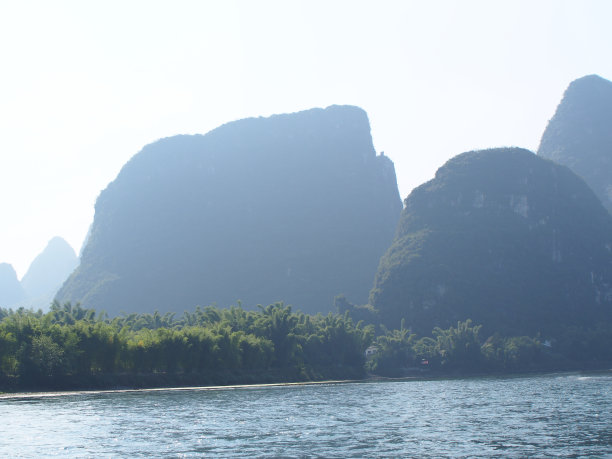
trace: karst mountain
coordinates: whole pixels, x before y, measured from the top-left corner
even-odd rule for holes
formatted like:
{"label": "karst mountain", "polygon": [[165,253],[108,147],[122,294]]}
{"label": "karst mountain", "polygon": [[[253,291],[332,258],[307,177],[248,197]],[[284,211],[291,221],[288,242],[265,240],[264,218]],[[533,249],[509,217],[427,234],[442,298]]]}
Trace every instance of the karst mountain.
{"label": "karst mountain", "polygon": [[371,304],[379,311],[381,321],[391,328],[399,328],[403,318],[406,326],[419,333],[429,333],[435,326],[446,327],[469,318],[482,325],[484,333],[500,332],[512,335],[530,335],[552,333],[560,327],[572,325],[593,327],[612,318],[612,218],[586,183],[568,168],[519,148],[501,148],[461,154],[450,160],[437,171],[435,178],[412,191],[406,200],[395,240],[381,261],[370,297]]}
{"label": "karst mountain", "polygon": [[538,152],[541,156],[567,166],[584,179],[595,192],[606,208],[612,213],[612,82],[595,75],[589,75],[573,81],[567,89],[553,117],[550,121],[542,137]]}
{"label": "karst mountain", "polygon": [[114,315],[122,312],[183,311],[215,303],[222,308],[241,301],[246,308],[282,301],[304,312],[329,312],[335,295],[343,294],[354,302],[366,302],[379,259],[391,243],[402,207],[392,161],[374,150],[367,114],[354,106],[335,106],[290,114],[233,121],[206,134],[174,136],[147,145],[124,166],[115,180],[100,194],[95,207],[95,217],[79,266],[59,291],[57,300],[76,302]]}

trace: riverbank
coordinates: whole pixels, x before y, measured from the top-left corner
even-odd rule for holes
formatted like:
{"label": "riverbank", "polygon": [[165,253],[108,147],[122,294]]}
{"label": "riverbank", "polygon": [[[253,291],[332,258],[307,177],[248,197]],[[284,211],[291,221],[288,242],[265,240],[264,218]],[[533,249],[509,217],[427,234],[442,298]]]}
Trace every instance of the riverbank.
{"label": "riverbank", "polygon": [[588,377],[594,375],[612,375],[612,367],[603,369],[543,370],[538,371],[508,372],[423,372],[414,375],[398,377],[388,377],[369,374],[360,378],[350,379],[332,379],[301,381],[213,385],[178,386],[174,387],[132,387],[100,389],[23,391],[11,392],[0,392],[0,400],[35,399],[39,398],[81,395],[92,395],[152,392],[150,393],[173,391],[204,391],[250,389],[260,389],[278,387],[304,386],[385,382],[418,381],[442,381],[440,380],[519,378],[553,375],[565,376],[574,374]]}
{"label": "riverbank", "polygon": [[334,380],[314,381],[275,383],[208,386],[168,387],[132,389],[87,390],[73,391],[35,392],[0,393],[0,400],[13,399],[24,399],[67,396],[78,395],[90,395],[109,394],[155,392],[183,391],[224,390],[249,389],[256,389],[276,387],[303,386],[358,383],[370,381],[368,378],[357,380]]}
{"label": "riverbank", "polygon": [[330,366],[278,368],[262,370],[222,370],[197,373],[166,373],[162,372],[144,373],[116,373],[50,377],[38,380],[34,383],[24,383],[17,377],[5,377],[0,380],[0,393],[30,393],[98,391],[158,389],[200,387],[231,387],[261,385],[303,384],[325,381],[351,381],[362,380],[367,376],[361,367],[354,367],[334,365]]}

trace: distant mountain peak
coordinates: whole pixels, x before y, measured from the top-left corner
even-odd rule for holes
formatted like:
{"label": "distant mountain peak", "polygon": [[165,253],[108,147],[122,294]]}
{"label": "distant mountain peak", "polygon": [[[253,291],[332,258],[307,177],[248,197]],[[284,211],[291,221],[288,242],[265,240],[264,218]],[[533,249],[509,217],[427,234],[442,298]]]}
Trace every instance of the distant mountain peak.
{"label": "distant mountain peak", "polygon": [[584,86],[593,87],[597,85],[604,87],[612,85],[612,82],[596,74],[591,74],[578,78],[570,83],[569,88],[575,88],[580,86]]}
{"label": "distant mountain peak", "polygon": [[612,82],[596,75],[589,75],[571,82],[544,133],[538,151],[539,155],[569,167],[586,181],[589,186],[593,189],[608,211],[612,212]]}
{"label": "distant mountain peak", "polygon": [[18,280],[17,275],[12,265],[7,263],[0,263],[0,307],[6,307],[23,300],[25,298],[25,294]]}
{"label": "distant mountain peak", "polygon": [[45,295],[53,295],[78,264],[78,259],[73,249],[63,238],[56,236],[51,239],[43,251],[34,259],[22,280],[21,283],[28,297],[32,299]]}
{"label": "distant mountain peak", "polygon": [[64,249],[69,249],[73,251],[74,252],[73,248],[70,245],[66,240],[59,236],[53,236],[49,241],[47,245],[47,249],[51,247],[61,247]]}
{"label": "distant mountain peak", "polygon": [[[586,123],[596,121],[601,114],[602,110],[609,113],[611,109],[610,105],[612,102],[612,82],[597,75],[589,75],[575,80],[569,84],[558,107],[557,111],[572,110],[579,110],[579,112],[574,114],[574,121],[582,121]],[[578,115],[583,120],[577,119]]]}

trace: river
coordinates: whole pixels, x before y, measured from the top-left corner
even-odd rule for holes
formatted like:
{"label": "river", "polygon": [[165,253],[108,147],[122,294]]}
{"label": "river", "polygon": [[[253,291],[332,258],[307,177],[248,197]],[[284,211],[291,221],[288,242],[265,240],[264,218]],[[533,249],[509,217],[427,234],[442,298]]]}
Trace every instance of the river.
{"label": "river", "polygon": [[0,398],[0,457],[412,457],[537,456],[541,457],[612,456],[612,372],[587,374],[567,373],[519,377],[454,379],[422,381],[397,381],[238,388],[213,390],[205,389],[89,393]]}

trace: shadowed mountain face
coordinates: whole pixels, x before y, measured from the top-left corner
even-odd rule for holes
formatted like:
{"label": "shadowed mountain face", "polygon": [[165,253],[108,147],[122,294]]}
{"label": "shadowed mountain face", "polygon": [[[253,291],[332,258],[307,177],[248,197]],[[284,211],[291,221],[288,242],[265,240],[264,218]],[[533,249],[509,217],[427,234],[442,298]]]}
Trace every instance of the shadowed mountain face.
{"label": "shadowed mountain face", "polygon": [[401,208],[393,164],[387,157],[375,155],[366,113],[357,107],[334,106],[292,114],[230,122],[204,135],[171,137],[148,145],[125,165],[116,179],[100,195],[91,232],[80,265],[58,293],[58,301],[79,301],[87,306],[106,310],[110,315],[125,311],[179,311],[215,302],[222,307],[241,301],[248,307],[282,300],[305,312],[330,311],[334,295],[342,293],[355,302],[365,302],[380,257],[391,242]]}
{"label": "shadowed mountain face", "polygon": [[567,166],[584,179],[597,195],[609,212],[612,212],[612,82],[591,74],[571,83],[542,137],[538,153],[541,156]]}
{"label": "shadowed mountain face", "polygon": [[72,247],[63,239],[59,237],[55,237],[49,241],[47,246],[34,260],[31,264],[21,283],[26,293],[29,298],[35,298],[46,295],[52,297],[63,283],[78,265],[78,259]]}
{"label": "shadowed mountain face", "polygon": [[5,263],[0,263],[0,307],[6,307],[25,299],[25,293],[21,285],[18,280],[16,273],[12,265]]}
{"label": "shadowed mountain face", "polygon": [[551,332],[563,325],[592,325],[612,318],[612,219],[589,187],[570,170],[521,149],[495,149],[460,154],[438,170],[434,179],[415,189],[406,200],[395,241],[382,259],[370,297],[371,304],[380,311],[381,318],[389,327],[399,327],[402,317],[415,332],[428,333],[434,326],[447,327],[468,318],[484,325],[483,332],[497,331],[517,335]]}

